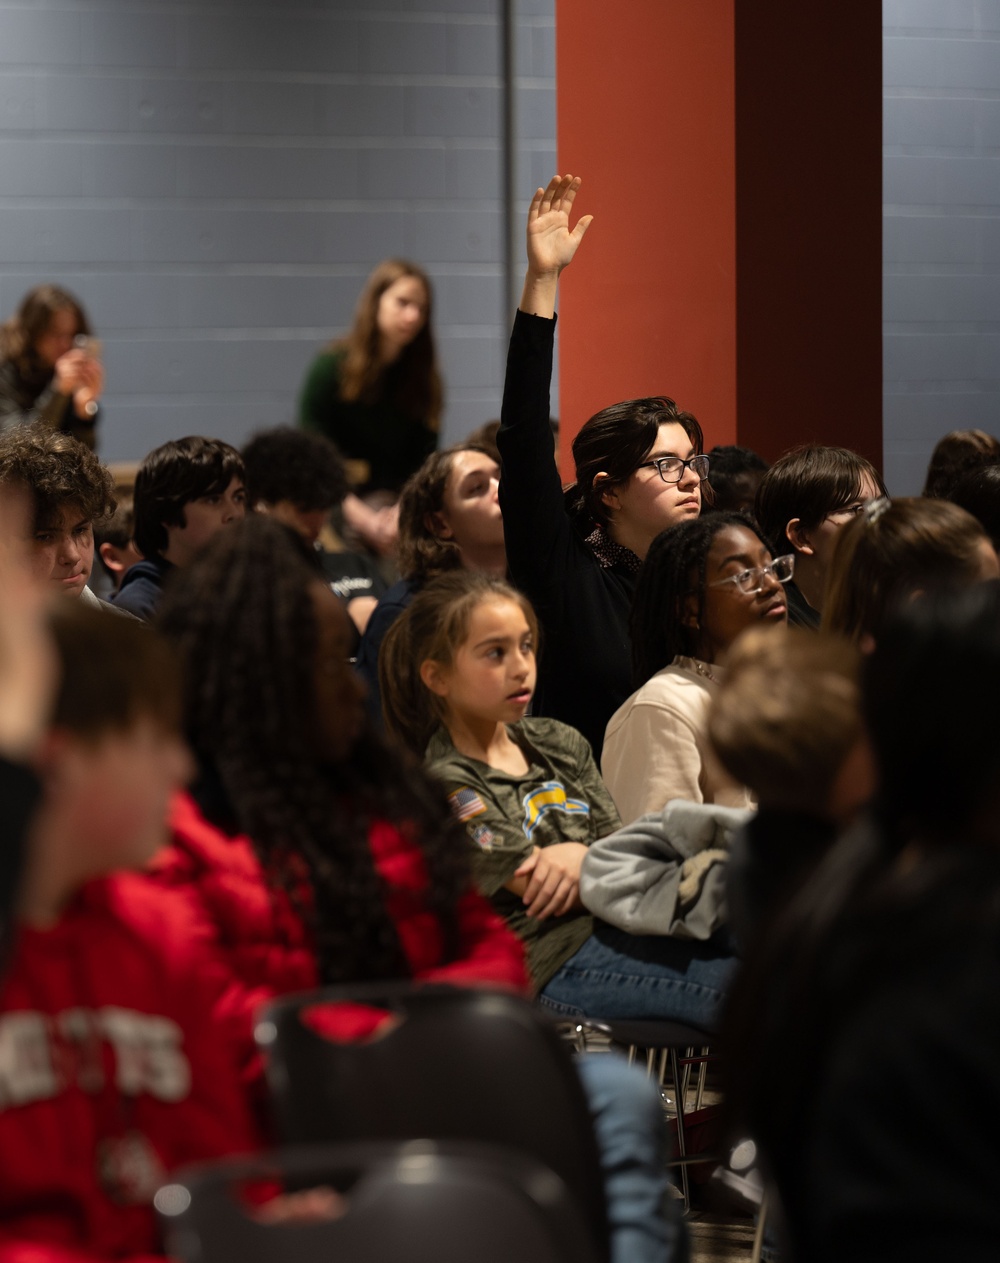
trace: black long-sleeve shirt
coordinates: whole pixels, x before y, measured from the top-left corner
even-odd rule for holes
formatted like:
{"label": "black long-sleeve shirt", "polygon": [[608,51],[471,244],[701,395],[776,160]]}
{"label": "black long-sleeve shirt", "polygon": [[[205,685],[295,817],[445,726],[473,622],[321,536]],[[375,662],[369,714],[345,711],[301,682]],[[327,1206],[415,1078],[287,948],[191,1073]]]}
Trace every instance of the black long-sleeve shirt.
{"label": "black long-sleeve shirt", "polygon": [[517,312],[509,346],[501,420],[497,441],[501,456],[500,495],[509,572],[514,584],[530,598],[542,624],[543,640],[533,713],[556,718],[584,733],[599,762],[607,721],[632,692],[628,622],[636,576],[621,565],[602,566],[566,512],[559,474],[552,457],[549,400],[555,320]]}

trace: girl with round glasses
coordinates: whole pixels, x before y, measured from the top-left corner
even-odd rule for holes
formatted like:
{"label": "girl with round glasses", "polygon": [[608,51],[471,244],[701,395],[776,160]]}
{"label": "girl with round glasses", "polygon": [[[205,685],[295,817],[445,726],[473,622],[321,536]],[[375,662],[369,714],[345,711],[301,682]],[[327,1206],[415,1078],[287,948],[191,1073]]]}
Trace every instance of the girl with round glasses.
{"label": "girl with round glasses", "polygon": [[774,558],[756,526],[742,514],[720,513],[676,525],[655,538],[640,574],[632,610],[631,633],[635,693],[611,716],[605,740],[601,772],[625,824],[648,812],[659,811],[673,798],[741,807],[753,805],[748,790],[734,783],[707,752],[704,741],[710,704],[723,673],[722,659],[739,634],[754,624],[784,625],[788,617],[784,587],[795,570],[793,556]]}
{"label": "girl with round glasses", "polygon": [[501,425],[497,438],[503,466],[500,489],[509,571],[514,584],[529,596],[542,622],[547,649],[538,678],[535,713],[557,718],[583,732],[599,758],[607,719],[630,692],[628,613],[640,565],[657,535],[665,528],[698,517],[707,491],[708,462],[698,421],[665,396],[624,401],[602,410],[587,421],[572,443],[577,482],[564,494],[551,454],[549,395],[555,327],[555,302],[560,272],[570,263],[593,217],[584,215],[571,230],[569,217],[581,179],[558,175],[535,194],[528,213],[527,240],[528,270],[510,342]]}

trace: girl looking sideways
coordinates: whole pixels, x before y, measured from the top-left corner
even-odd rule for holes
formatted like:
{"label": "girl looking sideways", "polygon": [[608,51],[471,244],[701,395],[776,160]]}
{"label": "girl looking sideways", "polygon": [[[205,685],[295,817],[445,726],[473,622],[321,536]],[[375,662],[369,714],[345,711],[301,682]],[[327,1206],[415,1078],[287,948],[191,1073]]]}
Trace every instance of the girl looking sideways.
{"label": "girl looking sideways", "polygon": [[544,629],[549,651],[538,681],[535,713],[557,717],[582,732],[599,758],[607,721],[631,690],[628,613],[639,567],[655,536],[672,524],[699,517],[709,469],[698,421],[665,396],[623,401],[599,412],[585,423],[573,443],[577,483],[564,495],[551,455],[549,395],[555,328],[555,301],[560,273],[571,262],[593,217],[584,215],[571,230],[570,213],[581,182],[579,177],[557,176],[533,197],[527,221],[528,271],[510,342],[498,447],[502,457],[501,494],[510,578],[532,600]]}
{"label": "girl looking sideways", "polygon": [[386,638],[379,668],[388,731],[416,751],[425,751],[430,771],[446,786],[454,813],[466,827],[477,885],[526,946],[532,981],[542,1003],[568,1016],[666,1018],[712,1029],[733,964],[723,934],[701,941],[675,939],[665,935],[633,936],[588,915],[579,898],[580,872],[589,844],[617,829],[619,818],[582,735],[555,719],[523,716],[535,690],[537,623],[529,602],[506,584],[486,576],[456,573],[436,579],[417,597]]}

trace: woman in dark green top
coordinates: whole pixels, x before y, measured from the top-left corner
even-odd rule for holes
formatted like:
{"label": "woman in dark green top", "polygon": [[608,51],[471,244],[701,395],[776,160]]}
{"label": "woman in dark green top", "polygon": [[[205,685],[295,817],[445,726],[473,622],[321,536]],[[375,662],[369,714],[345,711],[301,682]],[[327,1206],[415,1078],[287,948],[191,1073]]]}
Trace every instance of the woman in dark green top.
{"label": "woman in dark green top", "polygon": [[325,349],[312,364],[298,405],[300,425],[330,437],[345,458],[366,463],[368,470],[358,492],[386,491],[395,494],[437,445],[442,390],[431,326],[432,291],[428,276],[417,266],[404,260],[389,259],[376,266],[361,293],[352,327],[346,338]]}

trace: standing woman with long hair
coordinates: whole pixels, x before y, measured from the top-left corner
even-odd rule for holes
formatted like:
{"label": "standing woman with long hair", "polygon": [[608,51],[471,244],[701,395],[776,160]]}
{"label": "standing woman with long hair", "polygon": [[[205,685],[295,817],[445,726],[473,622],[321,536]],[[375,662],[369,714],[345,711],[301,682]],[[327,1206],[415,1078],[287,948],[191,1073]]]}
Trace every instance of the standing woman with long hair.
{"label": "standing woman with long hair", "polygon": [[[395,514],[378,512],[393,503],[405,481],[436,447],[442,407],[442,387],[432,329],[432,285],[425,271],[408,260],[393,258],[380,262],[370,275],[358,299],[353,323],[346,337],[332,342],[315,360],[305,381],[299,404],[299,424],[331,438],[344,458],[365,463],[368,476],[343,506],[348,523],[378,551],[385,551],[395,537]],[[377,493],[382,506],[367,504],[364,499]]]}
{"label": "standing woman with long hair", "polygon": [[85,310],[73,294],[47,283],[26,293],[15,315],[0,327],[0,429],[38,421],[69,434],[93,449],[95,445],[95,429],[104,379],[103,370],[90,339],[91,329]]}
{"label": "standing woman with long hair", "polygon": [[699,422],[665,396],[628,400],[604,409],[586,421],[573,443],[577,483],[564,495],[553,457],[548,402],[555,329],[555,303],[560,272],[571,262],[593,217],[583,216],[572,230],[568,220],[581,179],[559,175],[535,194],[528,212],[526,278],[510,341],[498,444],[502,460],[500,491],[509,570],[513,583],[529,597],[542,623],[547,651],[538,679],[535,714],[557,718],[582,732],[599,759],[607,720],[631,693],[629,610],[640,564],[654,538],[665,528],[700,515],[708,469]]}

